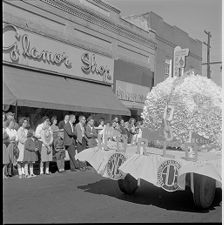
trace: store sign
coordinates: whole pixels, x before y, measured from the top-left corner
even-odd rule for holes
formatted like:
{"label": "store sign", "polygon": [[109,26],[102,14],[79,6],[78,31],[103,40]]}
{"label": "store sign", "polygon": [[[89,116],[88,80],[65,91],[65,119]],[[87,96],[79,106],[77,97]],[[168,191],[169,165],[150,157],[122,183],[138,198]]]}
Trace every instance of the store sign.
{"label": "store sign", "polygon": [[123,100],[124,104],[130,107],[132,106],[133,107],[142,108],[146,99],[148,92],[150,92],[150,88],[148,87],[135,84],[127,82],[117,80],[116,83],[116,93],[117,97],[121,100]]}
{"label": "store sign", "polygon": [[113,83],[113,75],[114,63],[113,59],[106,57],[93,53],[88,52],[83,50],[43,36],[20,29],[12,25],[9,24],[4,26],[3,31],[3,60],[15,64],[19,64],[34,68],[38,68],[59,73],[70,75],[75,77],[79,77],[92,80],[99,81],[111,84]]}
{"label": "store sign", "polygon": [[82,62],[83,62],[83,66],[81,67],[82,71],[86,74],[96,74],[104,78],[105,81],[111,81],[112,79],[112,77],[110,73],[110,69],[106,66],[98,65],[96,61],[96,54],[84,53],[81,58]]}
{"label": "store sign", "polygon": [[[174,50],[174,67],[173,74],[174,72],[173,76],[180,76],[185,66],[185,57],[189,55],[189,50],[188,48],[184,49],[180,49],[182,48],[180,46],[176,46]],[[181,71],[179,70],[182,69]]]}

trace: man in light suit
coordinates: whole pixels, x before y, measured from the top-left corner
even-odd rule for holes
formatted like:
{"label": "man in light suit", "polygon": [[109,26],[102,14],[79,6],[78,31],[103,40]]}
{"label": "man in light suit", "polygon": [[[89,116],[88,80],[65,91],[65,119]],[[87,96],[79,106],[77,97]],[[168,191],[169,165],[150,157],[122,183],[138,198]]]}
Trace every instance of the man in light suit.
{"label": "man in light suit", "polygon": [[[84,150],[85,148],[86,150],[86,138],[87,140],[85,133],[85,125],[86,121],[85,116],[81,115],[79,117],[79,123],[76,124],[75,129],[77,136],[77,141],[76,139],[77,145],[77,151],[78,153]],[[81,168],[79,169],[84,170],[88,169],[86,167],[86,162],[81,162],[80,164]]]}
{"label": "man in light suit", "polygon": [[73,124],[76,120],[76,119],[75,115],[71,114],[69,117],[69,121],[64,125],[64,142],[65,148],[68,152],[70,159],[70,170],[73,171],[77,171],[79,168],[79,163],[75,158],[76,141],[77,134],[75,128]]}

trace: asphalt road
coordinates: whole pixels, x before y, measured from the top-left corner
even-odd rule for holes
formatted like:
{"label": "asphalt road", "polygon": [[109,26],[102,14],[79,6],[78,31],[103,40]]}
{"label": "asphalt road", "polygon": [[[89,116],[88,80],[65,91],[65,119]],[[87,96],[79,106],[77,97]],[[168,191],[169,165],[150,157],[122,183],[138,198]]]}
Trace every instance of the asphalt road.
{"label": "asphalt road", "polygon": [[84,172],[73,172],[67,171],[63,174],[55,173],[48,176],[46,175],[28,179],[20,179],[16,176],[3,181],[3,223],[93,223],[110,222],[114,223],[119,222],[146,222],[150,223],[163,222],[222,222],[222,209],[221,204],[217,202],[221,197],[221,189],[217,189],[217,193],[214,206],[212,209],[199,212],[195,209],[190,191],[178,191],[173,193],[169,193],[146,182],[141,182],[142,186],[137,190],[134,196],[128,196],[122,193],[119,189],[116,181],[103,178],[93,170]]}

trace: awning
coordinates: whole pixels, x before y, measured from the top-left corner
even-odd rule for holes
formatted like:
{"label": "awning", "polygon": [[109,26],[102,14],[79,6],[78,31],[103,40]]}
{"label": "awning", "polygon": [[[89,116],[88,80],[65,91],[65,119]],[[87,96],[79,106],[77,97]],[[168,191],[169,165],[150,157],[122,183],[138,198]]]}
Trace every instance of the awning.
{"label": "awning", "polygon": [[140,116],[143,111],[144,105],[145,104],[140,103],[132,102],[121,100],[121,101],[123,104],[125,106],[130,110],[132,115],[133,115],[133,112],[135,112],[135,114]]}
{"label": "awning", "polygon": [[77,111],[97,113],[103,113],[119,115],[130,115],[130,111],[121,103],[113,92],[111,87],[99,84],[76,80],[48,74],[9,66],[3,66],[3,88],[4,86],[3,95],[3,104],[16,104],[19,106],[25,106],[43,108],[72,111]]}
{"label": "awning", "polygon": [[16,98],[5,83],[4,81],[3,84],[3,105],[15,105],[16,103]]}

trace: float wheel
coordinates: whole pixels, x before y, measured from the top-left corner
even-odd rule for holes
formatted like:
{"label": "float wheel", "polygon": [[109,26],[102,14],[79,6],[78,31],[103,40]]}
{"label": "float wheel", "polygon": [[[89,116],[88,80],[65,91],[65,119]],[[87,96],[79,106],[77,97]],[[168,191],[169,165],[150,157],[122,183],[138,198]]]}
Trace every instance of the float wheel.
{"label": "float wheel", "polygon": [[202,175],[198,174],[194,174],[194,195],[193,193],[194,202],[197,208],[204,209],[205,209],[209,208],[212,204],[214,200],[216,188],[216,181],[213,179],[209,177]]}
{"label": "float wheel", "polygon": [[118,185],[121,191],[127,194],[134,194],[138,187],[137,182],[137,180],[129,174],[127,174],[124,179],[119,179],[118,181]]}

